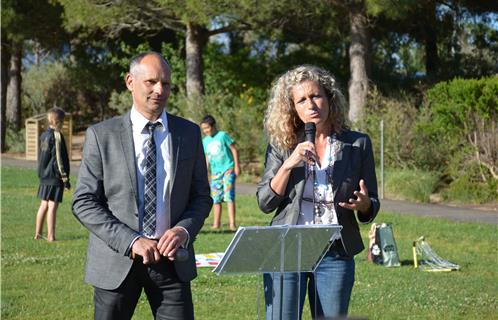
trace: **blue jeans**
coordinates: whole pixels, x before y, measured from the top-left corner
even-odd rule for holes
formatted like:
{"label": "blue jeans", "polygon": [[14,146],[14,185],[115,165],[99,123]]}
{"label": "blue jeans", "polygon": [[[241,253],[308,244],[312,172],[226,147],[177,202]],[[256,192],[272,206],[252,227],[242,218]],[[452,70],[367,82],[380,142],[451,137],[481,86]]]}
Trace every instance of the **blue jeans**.
{"label": "blue jeans", "polygon": [[354,282],[355,268],[355,263],[353,258],[347,256],[341,244],[332,247],[325,256],[317,268],[314,273],[270,273],[264,274],[264,287],[265,293],[266,315],[266,320],[275,319],[288,320],[301,319],[306,292],[308,291],[311,312],[313,318],[332,318],[347,315],[349,303]]}

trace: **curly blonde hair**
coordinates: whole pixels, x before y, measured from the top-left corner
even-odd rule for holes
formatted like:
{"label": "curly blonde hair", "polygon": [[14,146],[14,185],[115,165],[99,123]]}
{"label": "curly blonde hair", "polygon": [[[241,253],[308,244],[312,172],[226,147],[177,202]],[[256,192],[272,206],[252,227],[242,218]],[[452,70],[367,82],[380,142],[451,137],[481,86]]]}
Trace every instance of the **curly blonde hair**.
{"label": "curly blonde hair", "polygon": [[328,99],[329,109],[329,119],[333,131],[339,134],[342,129],[346,127],[346,123],[345,112],[347,107],[345,98],[339,89],[335,78],[327,71],[321,68],[311,65],[302,65],[290,70],[282,75],[273,83],[269,98],[268,107],[265,114],[264,125],[266,132],[271,143],[284,150],[289,150],[297,145],[297,133],[304,125],[297,113],[293,102],[292,89],[295,85],[308,81],[313,81],[319,84],[325,91]]}

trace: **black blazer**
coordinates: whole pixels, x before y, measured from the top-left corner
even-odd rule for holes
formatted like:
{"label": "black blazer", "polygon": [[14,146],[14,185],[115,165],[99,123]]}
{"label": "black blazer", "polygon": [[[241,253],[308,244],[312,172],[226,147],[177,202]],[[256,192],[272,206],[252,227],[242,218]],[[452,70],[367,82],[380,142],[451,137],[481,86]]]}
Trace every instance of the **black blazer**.
{"label": "black blazer", "polygon": [[[40,184],[56,186],[63,186],[63,182],[57,163],[54,130],[49,127],[40,137],[40,150],[38,158],[38,175],[40,180]],[[69,176],[70,172],[70,165],[64,137],[61,132],[61,144],[60,149],[62,164],[66,174]]]}
{"label": "black blazer", "polygon": [[[350,257],[360,253],[364,248],[359,229],[358,222],[367,223],[372,222],[379,210],[380,206],[377,193],[377,184],[371,139],[365,134],[344,129],[337,138],[340,148],[335,156],[332,186],[334,195],[334,204],[339,223],[343,228],[341,232],[342,241],[346,252]],[[274,192],[270,186],[270,182],[286,159],[292,154],[293,150],[282,151],[270,144],[267,148],[264,174],[257,190],[257,198],[260,209],[265,213],[276,211],[270,225],[293,225],[297,224],[305,181],[305,170],[304,163],[292,169],[284,195],[280,196]],[[353,192],[359,189],[359,180],[364,179],[371,202],[371,208],[368,214],[357,214],[355,218],[354,211],[338,206],[338,202],[345,202],[354,197]],[[300,135],[300,142],[304,141],[304,136]]]}

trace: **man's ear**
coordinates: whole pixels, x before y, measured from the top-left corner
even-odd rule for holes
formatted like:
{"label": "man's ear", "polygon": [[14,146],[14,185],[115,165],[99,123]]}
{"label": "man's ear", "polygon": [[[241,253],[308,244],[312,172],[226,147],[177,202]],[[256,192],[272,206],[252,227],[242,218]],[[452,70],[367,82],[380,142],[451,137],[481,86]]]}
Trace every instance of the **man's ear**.
{"label": "man's ear", "polygon": [[127,87],[129,91],[133,92],[133,88],[134,76],[129,73],[127,73],[125,77],[125,82]]}

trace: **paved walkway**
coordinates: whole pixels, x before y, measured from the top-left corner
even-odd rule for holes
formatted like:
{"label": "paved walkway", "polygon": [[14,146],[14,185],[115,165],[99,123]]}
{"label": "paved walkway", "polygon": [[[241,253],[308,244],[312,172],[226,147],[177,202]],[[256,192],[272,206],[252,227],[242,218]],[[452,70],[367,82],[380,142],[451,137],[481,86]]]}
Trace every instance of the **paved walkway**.
{"label": "paved walkway", "polygon": [[[450,220],[491,224],[498,224],[498,208],[481,208],[477,206],[452,206],[436,204],[427,204],[413,203],[405,201],[383,199],[381,202],[381,210],[404,214],[428,217],[445,218]],[[14,157],[10,155],[2,154],[1,163],[7,166],[14,166],[26,168],[36,168],[37,164],[36,161],[29,161],[18,157]],[[237,183],[237,193],[248,195],[255,195],[256,191],[256,185],[244,183]],[[71,174],[78,175],[80,161],[71,161]]]}

